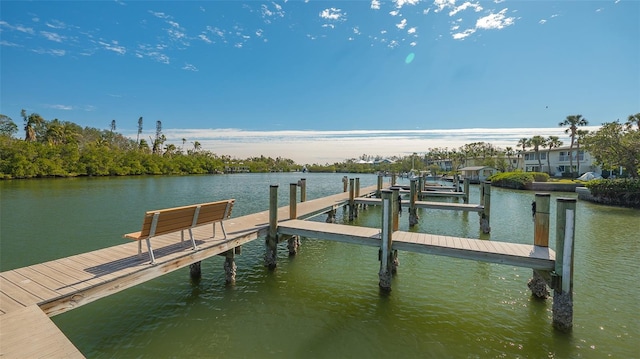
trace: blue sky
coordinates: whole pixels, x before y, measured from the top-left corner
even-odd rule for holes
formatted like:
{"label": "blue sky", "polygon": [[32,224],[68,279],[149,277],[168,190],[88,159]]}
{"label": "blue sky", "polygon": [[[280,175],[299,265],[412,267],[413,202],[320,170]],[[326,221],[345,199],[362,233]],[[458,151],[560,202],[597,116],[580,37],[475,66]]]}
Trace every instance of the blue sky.
{"label": "blue sky", "polygon": [[[593,126],[640,112],[640,1],[458,1],[454,0],[336,1],[289,1],[0,1],[0,111],[21,126],[20,109],[38,113],[48,120],[56,118],[106,130],[115,119],[118,131],[135,137],[138,117],[143,116],[145,134],[153,134],[159,119],[170,142],[197,141],[216,153],[238,156],[265,154],[309,162],[340,160],[362,154],[399,154],[425,151],[430,147],[454,147],[470,142],[470,138],[514,146],[517,138],[547,131],[563,133],[557,124],[570,114],[582,114]],[[327,147],[342,146],[330,155]]]}

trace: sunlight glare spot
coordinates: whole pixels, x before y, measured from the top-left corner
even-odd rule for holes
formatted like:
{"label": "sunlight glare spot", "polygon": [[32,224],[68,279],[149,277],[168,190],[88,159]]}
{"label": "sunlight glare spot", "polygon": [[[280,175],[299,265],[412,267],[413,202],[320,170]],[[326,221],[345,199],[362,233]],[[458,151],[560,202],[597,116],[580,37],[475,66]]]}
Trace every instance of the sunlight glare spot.
{"label": "sunlight glare spot", "polygon": [[414,53],[411,53],[406,57],[405,62],[406,64],[410,64],[414,59],[415,55]]}

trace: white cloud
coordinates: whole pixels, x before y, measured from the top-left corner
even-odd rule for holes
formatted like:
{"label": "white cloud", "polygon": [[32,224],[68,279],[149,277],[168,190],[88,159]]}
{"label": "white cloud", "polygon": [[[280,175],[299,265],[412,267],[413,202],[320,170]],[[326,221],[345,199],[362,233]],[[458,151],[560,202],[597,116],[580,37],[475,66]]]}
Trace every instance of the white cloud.
{"label": "white cloud", "polygon": [[48,39],[48,40],[61,43],[63,40],[65,38],[56,33],[41,31],[41,35]]}
{"label": "white cloud", "polygon": [[47,54],[55,56],[64,56],[66,53],[66,51],[61,49],[35,49],[30,51],[40,54]]}
{"label": "white cloud", "polygon": [[328,8],[324,10],[318,15],[322,18],[327,20],[340,21],[344,21],[346,18],[346,13],[343,13],[341,9],[335,8]]}
{"label": "white cloud", "polygon": [[255,36],[261,37],[263,36],[264,30],[260,29],[258,29],[259,30],[256,30],[255,34],[257,35]]}
{"label": "white cloud", "polygon": [[53,109],[62,110],[67,110],[65,111],[73,110],[73,106],[64,105],[58,104],[54,104],[56,105],[48,105],[46,106]]}
{"label": "white cloud", "polygon": [[445,9],[446,8],[452,8],[455,4],[455,0],[434,0],[434,4],[437,8],[433,11],[438,12],[439,12]]}
{"label": "white cloud", "polygon": [[171,17],[170,16],[162,12],[156,12],[149,10],[149,13],[156,17],[163,19],[167,19]]}
{"label": "white cloud", "polygon": [[66,28],[66,25],[62,22],[58,20],[51,20],[51,22],[46,22],[46,26],[56,29],[62,29]]}
{"label": "white cloud", "polygon": [[25,27],[21,25],[18,25],[14,26],[10,24],[5,21],[0,21],[0,27],[7,27],[8,29],[17,31],[29,34],[35,34],[35,32],[33,28]]}
{"label": "white cloud", "polygon": [[194,65],[186,63],[185,66],[182,67],[183,70],[194,71],[192,72],[197,72],[199,71]]}
{"label": "white cloud", "polygon": [[406,27],[407,21],[406,19],[402,19],[401,22],[395,25],[397,28],[402,30],[403,29]]}
{"label": "white cloud", "polygon": [[361,33],[358,27],[357,26],[353,28],[353,33],[358,35],[362,34]]}
{"label": "white cloud", "polygon": [[415,34],[417,32],[417,28],[415,27],[413,27],[407,30],[408,35],[409,34]]}
{"label": "white cloud", "polygon": [[515,18],[513,17],[506,17],[505,14],[508,9],[506,8],[495,14],[492,13],[486,16],[478,19],[476,23],[476,28],[483,29],[502,29],[507,26],[513,25]]}
{"label": "white cloud", "polygon": [[542,19],[539,21],[539,24],[545,24],[547,21],[548,20]]}
{"label": "white cloud", "polygon": [[396,5],[397,8],[401,8],[405,5],[416,5],[421,0],[393,0],[393,1]]}
{"label": "white cloud", "polygon": [[417,44],[417,42],[413,41],[415,42],[412,42],[409,44],[410,46],[415,47]]}
{"label": "white cloud", "polygon": [[466,2],[461,5],[456,7],[452,10],[449,12],[449,16],[453,16],[459,12],[467,9],[470,8],[474,9],[475,12],[478,12],[484,9],[482,7],[479,3],[477,3]]}
{"label": "white cloud", "polygon": [[389,14],[392,16],[397,16],[401,13],[397,10],[392,10],[394,11],[390,11]]}
{"label": "white cloud", "polygon": [[126,53],[126,49],[122,46],[119,45],[117,41],[113,40],[111,43],[107,43],[102,41],[98,41],[98,44],[101,45],[106,50],[112,51],[120,54],[123,55]]}
{"label": "white cloud", "polygon": [[[553,127],[551,128],[513,128],[495,129],[483,128],[424,130],[361,130],[339,131],[245,131],[231,128],[221,129],[163,129],[169,143],[182,144],[182,138],[187,138],[190,142],[197,141],[201,143],[202,149],[238,158],[246,158],[261,154],[271,157],[283,157],[292,159],[301,164],[341,162],[349,158],[356,158],[363,153],[375,155],[389,156],[410,154],[419,149],[446,147],[451,149],[458,148],[466,144],[481,141],[490,143],[499,148],[514,147],[520,138],[529,137],[534,133],[544,137],[555,136],[566,138],[563,128]],[[137,134],[135,130],[123,134],[135,140]],[[599,126],[587,126],[586,130],[597,130]],[[291,148],[302,148],[306,151],[291,151]]]}
{"label": "white cloud", "polygon": [[211,41],[205,34],[200,34],[198,37],[205,42],[210,44],[212,43],[212,39]]}
{"label": "white cloud", "polygon": [[22,45],[21,45],[6,41],[7,40],[0,40],[0,46],[17,47],[22,47]]}
{"label": "white cloud", "polygon": [[476,30],[474,29],[468,29],[462,32],[456,33],[455,33],[452,35],[454,39],[459,40],[463,39],[474,33],[475,33]]}
{"label": "white cloud", "polygon": [[379,10],[380,8],[380,1],[378,0],[372,0],[371,3],[370,8],[375,10]]}
{"label": "white cloud", "polygon": [[168,20],[167,23],[174,27],[179,28],[180,28],[180,27],[179,23],[178,23],[174,21]]}

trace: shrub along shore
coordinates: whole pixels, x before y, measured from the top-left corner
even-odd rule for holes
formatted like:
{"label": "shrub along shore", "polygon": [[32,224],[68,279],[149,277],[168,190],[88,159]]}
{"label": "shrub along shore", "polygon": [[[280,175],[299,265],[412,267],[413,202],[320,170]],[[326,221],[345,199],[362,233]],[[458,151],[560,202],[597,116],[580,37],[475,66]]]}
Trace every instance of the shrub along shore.
{"label": "shrub along shore", "polygon": [[[593,180],[580,184],[589,189],[591,194],[590,200],[597,203],[635,208],[640,208],[640,179],[625,178],[619,179],[607,179]],[[535,189],[534,183],[552,183],[548,174],[537,172],[525,172],[518,171],[514,172],[497,173],[487,179],[492,182],[492,186],[524,190]],[[562,184],[562,182],[557,183]]]}

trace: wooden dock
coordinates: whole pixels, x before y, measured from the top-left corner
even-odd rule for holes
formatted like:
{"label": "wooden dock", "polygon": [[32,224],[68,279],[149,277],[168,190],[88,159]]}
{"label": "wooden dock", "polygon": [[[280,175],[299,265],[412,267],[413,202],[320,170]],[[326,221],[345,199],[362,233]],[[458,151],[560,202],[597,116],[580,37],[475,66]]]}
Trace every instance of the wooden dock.
{"label": "wooden dock", "polygon": [[[190,241],[181,242],[180,232],[154,237],[155,264],[151,264],[145,254],[138,256],[138,242],[131,242],[0,273],[0,357],[82,357],[82,355],[47,316],[54,316],[217,255],[234,253],[237,247],[266,235],[268,251],[274,249],[269,247],[272,235],[284,237],[299,236],[379,247],[384,254],[399,250],[525,267],[548,273],[562,269],[565,277],[569,278],[571,262],[565,247],[564,265],[559,251],[560,264],[556,259],[555,252],[548,248],[548,218],[543,223],[547,231],[536,235],[536,245],[510,243],[390,230],[391,190],[381,190],[379,185],[356,190],[361,197],[353,198],[354,190],[304,202],[297,203],[295,184],[292,184],[290,206],[277,207],[277,189],[270,199],[270,210],[225,220],[226,238],[218,231],[218,236],[211,238],[211,225],[197,227],[192,231],[198,250],[193,250]],[[332,218],[336,209],[351,203],[357,204],[382,205],[384,217],[382,229],[326,223],[304,220],[326,213]],[[479,205],[416,201],[416,208],[452,209],[481,212],[485,209]],[[383,199],[365,198],[376,192],[383,192]]]}
{"label": "wooden dock", "polygon": [[[446,210],[473,211],[471,212],[484,212],[484,206],[476,204],[454,203],[442,202],[420,201],[414,201],[417,208],[439,209]],[[381,199],[373,198],[358,198],[354,200],[357,204],[372,205],[381,205],[382,202]],[[400,202],[404,205],[409,205],[411,201],[403,200]]]}
{"label": "wooden dock", "polygon": [[[77,349],[73,354],[68,340],[57,328],[40,337],[34,337],[31,323],[41,323],[45,318],[49,326],[56,326],[46,317],[57,315],[195,263],[226,252],[265,235],[269,225],[269,210],[224,221],[228,237],[224,240],[220,230],[215,238],[211,238],[211,226],[196,227],[193,232],[199,250],[193,251],[188,242],[181,243],[180,232],[154,237],[155,265],[150,265],[148,255],[138,256],[138,243],[121,239],[124,243],[119,245],[0,273],[0,324],[2,335],[0,339],[0,356],[22,358],[33,357],[28,350],[34,338],[47,339],[47,344],[51,346],[51,357],[79,357]],[[296,204],[298,218],[307,219],[337,208],[348,202],[349,192],[333,195]],[[289,205],[278,208],[278,218],[289,219]],[[361,189],[364,195],[376,191],[376,186]]]}
{"label": "wooden dock", "polygon": [[[393,249],[405,251],[436,255],[523,267],[541,270],[553,270],[555,262],[555,252],[549,248],[532,245],[444,236],[423,233],[396,231],[393,234]],[[278,223],[278,233],[288,235],[298,235],[313,238],[367,246],[380,247],[380,229],[347,225],[334,224],[297,220],[290,220]]]}

